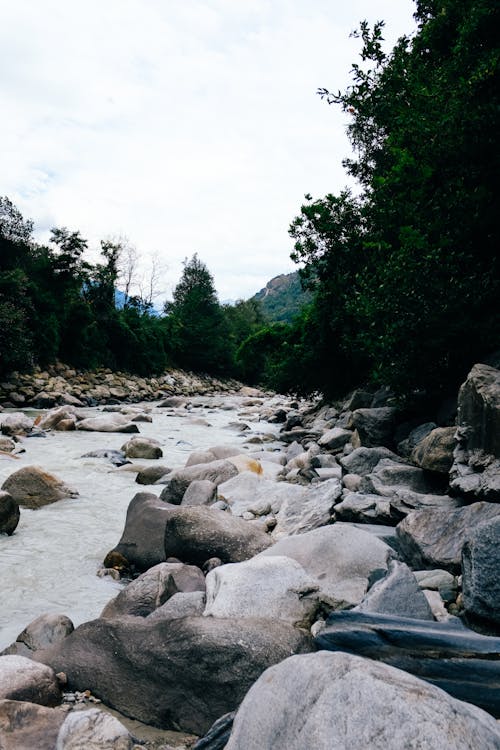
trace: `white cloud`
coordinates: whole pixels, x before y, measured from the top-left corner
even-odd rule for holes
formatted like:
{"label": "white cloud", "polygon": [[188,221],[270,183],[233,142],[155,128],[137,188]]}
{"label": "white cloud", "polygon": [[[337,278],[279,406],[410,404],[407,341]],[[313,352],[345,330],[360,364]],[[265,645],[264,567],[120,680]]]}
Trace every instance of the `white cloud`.
{"label": "white cloud", "polygon": [[182,259],[196,251],[213,273],[221,299],[251,296],[271,277],[294,268],[289,256],[293,244],[286,233],[306,191],[318,196],[338,190],[347,182],[340,162],[348,152],[343,115],[315,96],[316,87],[344,88],[359,45],[347,36],[362,18],[386,18],[391,40],[413,28],[411,0],[379,0],[375,13],[370,0],[355,0],[339,6],[325,0],[175,0],[92,0],[68,2],[61,0],[0,0],[0,67],[4,117],[1,122],[0,193],[8,195],[45,235],[52,224],[78,228],[93,243],[110,234],[126,234],[142,253],[158,250],[170,268],[166,284],[171,287],[180,276]]}

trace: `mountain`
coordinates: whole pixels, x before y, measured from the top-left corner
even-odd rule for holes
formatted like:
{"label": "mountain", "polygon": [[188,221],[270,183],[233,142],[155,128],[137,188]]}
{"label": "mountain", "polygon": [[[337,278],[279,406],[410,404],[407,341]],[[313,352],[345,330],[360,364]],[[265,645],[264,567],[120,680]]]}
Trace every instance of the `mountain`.
{"label": "mountain", "polygon": [[303,306],[311,301],[311,294],[302,290],[298,271],[287,274],[282,274],[275,277],[270,280],[265,287],[255,294],[251,299],[260,303],[261,308],[265,318],[272,322],[284,322],[289,323],[300,311]]}

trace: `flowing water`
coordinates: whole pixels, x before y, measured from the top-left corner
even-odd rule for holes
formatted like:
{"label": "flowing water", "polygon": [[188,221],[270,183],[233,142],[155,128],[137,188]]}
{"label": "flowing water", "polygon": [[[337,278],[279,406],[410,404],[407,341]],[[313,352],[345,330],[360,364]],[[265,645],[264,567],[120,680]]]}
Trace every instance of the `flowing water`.
{"label": "flowing water", "polygon": [[[80,493],[78,497],[59,501],[36,510],[21,509],[21,519],[13,536],[0,535],[0,650],[10,644],[26,625],[42,613],[62,613],[68,615],[76,625],[98,616],[103,607],[120,589],[121,585],[108,576],[101,578],[95,575],[107,552],[117,544],[123,530],[128,503],[137,491],[160,493],[162,486],[142,486],[135,483],[135,473],[115,469],[106,458],[81,458],[84,453],[100,449],[119,449],[132,435],[78,431],[74,432],[49,432],[46,437],[23,438],[25,451],[17,460],[5,457],[0,460],[0,486],[11,473],[24,466],[36,465],[53,474]],[[182,467],[191,451],[221,444],[242,446],[242,452],[260,447],[244,445],[250,435],[274,432],[276,427],[265,422],[250,421],[244,413],[238,415],[241,397],[193,397],[189,402],[198,407],[190,411],[161,409],[148,404],[154,422],[138,424],[141,435],[158,439],[163,451],[163,458],[156,462],[138,459],[132,463],[143,465],[159,463],[175,468]],[[242,420],[252,428],[243,434],[229,423]],[[98,416],[100,409],[83,409],[88,416]],[[205,419],[210,425],[196,423]]]}

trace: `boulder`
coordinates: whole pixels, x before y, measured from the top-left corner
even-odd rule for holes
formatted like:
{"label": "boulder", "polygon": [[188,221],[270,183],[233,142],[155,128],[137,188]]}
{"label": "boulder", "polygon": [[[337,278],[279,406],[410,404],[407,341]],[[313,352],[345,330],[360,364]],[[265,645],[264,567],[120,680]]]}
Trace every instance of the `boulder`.
{"label": "boulder", "polygon": [[2,655],[0,659],[0,699],[7,699],[31,702],[47,706],[55,706],[61,702],[61,689],[55,673],[51,668],[23,656],[15,655]]}
{"label": "boulder", "polygon": [[209,480],[196,480],[191,482],[183,496],[181,503],[182,507],[205,505],[209,505],[215,501],[217,496],[217,485]]}
{"label": "boulder", "polygon": [[32,653],[40,649],[45,648],[61,640],[71,633],[74,629],[73,623],[67,616],[60,614],[48,614],[41,615],[31,622],[17,637],[16,641],[1,653],[4,654],[11,654],[31,657]]}
{"label": "boulder", "polygon": [[146,617],[163,604],[172,596],[179,592],[205,591],[205,579],[200,569],[194,566],[185,565],[181,563],[165,563],[154,566],[130,583],[115,597],[104,608],[100,616],[104,618],[113,618],[128,615]]}
{"label": "boulder", "polygon": [[500,633],[500,515],[482,523],[472,530],[462,549],[462,580],[463,604],[466,615],[469,620],[481,624],[493,632]]}
{"label": "boulder", "polygon": [[359,437],[360,445],[367,447],[376,447],[383,446],[388,447],[392,444],[392,440],[396,417],[397,413],[397,409],[393,407],[379,407],[377,408],[364,408],[355,410],[352,414],[351,420],[353,428],[357,431]]}
{"label": "boulder", "polygon": [[[437,424],[433,422],[429,422],[418,425],[410,431],[407,437],[399,442],[397,446],[399,454],[409,458],[416,447],[425,437],[437,427]],[[402,431],[405,435],[409,426],[403,424],[398,427],[398,432]]]}
{"label": "boulder", "polygon": [[116,567],[112,556],[117,554],[125,560],[124,566],[132,566],[139,571],[143,571],[166,560],[164,539],[167,518],[177,508],[162,501],[154,493],[140,492],[135,495],[128,506],[124,530],[118,544],[107,556],[104,562],[105,567]]}
{"label": "boulder", "polygon": [[362,612],[386,614],[425,620],[433,620],[433,614],[425,596],[420,589],[417,580],[408,566],[395,560],[390,560],[386,576],[375,582],[362,601],[355,609]]}
{"label": "boulder", "polygon": [[5,437],[0,437],[0,452],[5,453],[12,453],[16,449],[16,444],[11,438]]}
{"label": "boulder", "polygon": [[205,608],[206,602],[205,592],[200,590],[191,592],[180,592],[173,595],[162,605],[153,611],[147,618],[152,621],[159,619],[178,619],[186,617],[193,617],[202,616]]}
{"label": "boulder", "polygon": [[12,413],[2,414],[0,418],[1,431],[3,435],[7,436],[22,435],[27,435],[32,431],[35,421],[21,412],[14,412]]}
{"label": "boulder", "polygon": [[251,685],[267,667],[282,660],[291,654],[307,652],[313,648],[309,635],[285,623],[266,620],[233,620],[205,617],[189,617],[173,620],[128,617],[110,620],[99,619],[83,624],[58,645],[36,655],[39,660],[67,674],[69,689],[84,690],[89,689],[108,705],[131,717],[155,726],[202,734],[223,714],[236,708]]}
{"label": "boulder", "polygon": [[466,429],[466,447],[468,451],[480,450],[487,454],[500,458],[500,370],[483,364],[476,364],[472,369],[465,382],[460,389],[458,399],[458,425]]}
{"label": "boulder", "polygon": [[285,494],[277,516],[277,523],[272,536],[278,539],[286,535],[300,534],[325,525],[331,522],[334,505],[342,493],[342,483],[337,477],[317,484],[300,488],[303,492],[291,491],[293,485],[289,485],[290,490]]}
{"label": "boulder", "polygon": [[37,425],[40,429],[45,430],[58,429],[59,423],[62,421],[70,420],[74,423],[77,418],[82,419],[84,418],[83,413],[78,412],[73,407],[63,406],[51,410],[47,413],[39,418]]}
{"label": "boulder", "polygon": [[76,497],[78,492],[70,488],[61,480],[37,466],[26,466],[11,474],[4,482],[1,489],[10,494],[15,501],[20,505],[27,508],[35,509],[68,497]]}
{"label": "boulder", "polygon": [[437,492],[440,488],[441,482],[428,474],[423,469],[399,462],[394,462],[389,459],[382,459],[370,474],[363,477],[360,486],[360,492],[389,496],[393,494],[396,488],[400,487],[421,494],[429,494]]}
{"label": "boulder", "polygon": [[195,743],[192,750],[224,750],[231,734],[235,712],[229,712],[221,717],[214,723],[206,734]]}
{"label": "boulder", "polygon": [[165,526],[165,558],[175,557],[188,564],[201,565],[210,558],[217,557],[224,563],[247,560],[271,545],[272,539],[262,530],[221,510],[202,506],[198,507],[181,507],[168,514]]}
{"label": "boulder", "polygon": [[351,441],[352,437],[352,432],[338,427],[334,427],[324,433],[318,441],[318,445],[327,451],[336,452],[341,452],[345,445]]}
{"label": "boulder", "polygon": [[266,671],[251,688],[237,712],[226,750],[290,750],[346,748],[368,748],[372,750],[401,750],[405,748],[435,748],[441,750],[470,750],[481,747],[493,749],[500,747],[500,731],[494,719],[484,711],[452,698],[443,691],[398,669],[350,654],[322,652],[291,657]]}
{"label": "boulder", "polygon": [[388,459],[394,462],[405,462],[398,456],[387,448],[381,447],[360,447],[355,449],[346,456],[340,457],[340,462],[344,470],[350,474],[355,474],[363,477],[372,472],[382,459]]}
{"label": "boulder", "polygon": [[179,505],[190,483],[196,480],[208,480],[217,485],[222,484],[236,475],[238,471],[234,464],[226,459],[221,459],[206,463],[198,464],[175,471],[168,477],[168,482],[163,490],[160,498],[166,502]]}
{"label": "boulder", "polygon": [[138,459],[157,459],[163,457],[163,452],[158,441],[152,438],[142,437],[134,437],[129,440],[121,447],[121,451],[124,452],[127,458]]}
{"label": "boulder", "polygon": [[94,708],[89,710],[71,712],[67,717],[60,728],[57,740],[56,750],[114,750],[132,750],[138,746],[128,730],[118,719],[106,712]]}
{"label": "boulder", "polygon": [[164,465],[152,465],[154,466],[149,466],[139,471],[135,479],[136,483],[143,485],[153,485],[160,479],[167,474],[171,472],[171,468]]}
{"label": "boulder", "polygon": [[139,429],[136,423],[130,422],[126,417],[119,414],[111,414],[101,417],[93,417],[82,420],[77,423],[77,429],[85,431],[109,432],[116,433],[139,433]]}
{"label": "boulder", "polygon": [[445,602],[449,603],[455,601],[457,596],[457,578],[447,571],[439,569],[430,570],[413,571],[421,590],[432,590],[437,591]]}
{"label": "boulder", "polygon": [[412,512],[396,526],[399,549],[406,562],[415,569],[425,569],[442,568],[454,574],[460,573],[462,547],[472,536],[479,523],[500,516],[500,505],[491,503],[479,502],[453,511],[428,509]]}
{"label": "boulder", "polygon": [[314,619],[319,606],[318,595],[319,583],[308,575],[299,563],[288,557],[275,555],[267,557],[258,556],[244,562],[220,566],[208,573],[206,580],[206,607],[203,615],[224,618],[235,618],[239,620],[244,618],[282,620],[298,627],[309,627]]}
{"label": "boulder", "polygon": [[20,517],[19,505],[9,493],[4,491],[0,490],[0,534],[12,535],[17,527]]}
{"label": "boulder", "polygon": [[379,495],[354,492],[349,492],[343,498],[334,508],[335,519],[339,521],[351,522],[389,524],[397,524],[391,513],[391,508],[390,499]]}
{"label": "boulder", "polygon": [[314,640],[318,648],[327,650],[354,653],[400,668],[436,685],[457,698],[474,704],[500,717],[500,695],[498,688],[500,677],[500,639],[477,634],[465,627],[457,617],[445,622],[430,622],[424,620],[350,610],[330,614],[324,627]]}
{"label": "boulder", "polygon": [[300,534],[283,538],[271,547],[259,554],[258,558],[278,555],[292,558],[298,562],[310,577],[314,578],[319,587],[319,598],[329,608],[340,608],[351,607],[360,603],[367,591],[370,578],[377,572],[386,572],[389,561],[394,553],[390,547],[373,535],[349,525],[337,523]]}
{"label": "boulder", "polygon": [[434,429],[421,440],[414,449],[411,455],[411,459],[418,467],[439,473],[448,474],[453,462],[453,452],[456,445],[455,435],[456,431],[456,427],[444,427]]}
{"label": "boulder", "polygon": [[295,494],[302,497],[304,493],[304,489],[296,485],[276,482],[250,472],[243,472],[218,486],[217,493],[218,498],[225,501],[229,506],[233,515],[241,516],[263,500],[270,504],[271,512],[278,513],[284,498],[291,494]]}
{"label": "boulder", "polygon": [[464,503],[460,498],[437,494],[423,494],[399,487],[394,489],[393,494],[387,498],[390,503],[390,512],[394,522],[398,522],[415,510],[433,509],[446,511],[447,510],[453,510],[462,507]]}
{"label": "boulder", "polygon": [[61,726],[67,717],[67,712],[63,707],[51,708],[26,701],[0,699],[0,749],[5,750],[55,750],[58,734]]}

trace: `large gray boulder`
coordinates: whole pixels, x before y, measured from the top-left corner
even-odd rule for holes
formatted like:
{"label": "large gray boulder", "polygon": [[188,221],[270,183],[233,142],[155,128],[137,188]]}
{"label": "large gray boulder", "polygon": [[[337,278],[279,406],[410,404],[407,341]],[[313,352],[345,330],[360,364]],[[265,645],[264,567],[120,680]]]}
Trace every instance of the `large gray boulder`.
{"label": "large gray boulder", "polygon": [[136,423],[131,422],[126,416],[114,413],[99,417],[93,417],[82,420],[77,423],[77,430],[118,433],[139,433],[139,429]]}
{"label": "large gray boulder", "polygon": [[133,737],[125,726],[116,718],[108,713],[95,708],[82,711],[76,711],[69,714],[61,726],[57,737],[56,750],[105,750],[132,750],[137,747]]}
{"label": "large gray boulder", "polygon": [[70,488],[61,480],[37,466],[26,466],[11,474],[3,483],[1,489],[10,494],[17,503],[26,508],[35,509],[68,497],[76,497],[79,492]]}
{"label": "large gray boulder", "polygon": [[423,469],[388,459],[382,459],[370,474],[363,477],[360,486],[360,492],[389,496],[393,494],[396,488],[403,488],[421,494],[432,494],[438,489],[439,483],[432,479]]}
{"label": "large gray boulder", "polygon": [[205,577],[199,568],[181,563],[168,563],[164,562],[153,567],[131,582],[115,597],[106,605],[101,614],[103,618],[121,617],[123,615],[130,615],[146,617],[163,604],[172,596],[179,592],[205,591]]}
{"label": "large gray boulder", "polygon": [[31,702],[47,706],[55,706],[61,702],[61,689],[55,673],[50,667],[43,665],[23,656],[15,655],[0,656],[0,699],[8,699]]}
{"label": "large gray boulder", "polygon": [[475,364],[465,382],[460,388],[458,400],[458,425],[466,429],[466,447],[468,451],[480,450],[495,457],[500,459],[500,370],[483,364]]}
{"label": "large gray boulder", "polygon": [[203,734],[219,716],[237,707],[252,684],[266,668],[294,653],[303,653],[312,650],[312,641],[309,635],[285,623],[266,620],[234,620],[205,617],[170,620],[128,617],[110,620],[99,619],[83,624],[57,646],[37,654],[37,658],[55,669],[66,672],[70,689],[83,690],[89,689],[108,705],[131,717],[152,725]]}
{"label": "large gray boulder", "polygon": [[319,605],[318,593],[320,584],[309,575],[299,563],[289,557],[279,556],[258,556],[247,561],[220,566],[208,573],[206,580],[206,607],[203,615],[225,618],[254,618],[277,620],[283,620],[298,627],[308,627],[314,619]]}
{"label": "large gray boulder", "polygon": [[340,503],[336,504],[334,510],[336,521],[384,524],[396,524],[391,512],[391,507],[390,498],[376,494],[369,494],[354,492],[350,492],[345,495]]}
{"label": "large gray boulder", "polygon": [[181,503],[183,497],[190,483],[196,480],[208,480],[217,485],[220,485],[238,474],[238,470],[234,464],[224,458],[207,463],[197,464],[174,471],[168,476],[166,485],[161,494],[161,499],[166,502],[177,505]]}
{"label": "large gray boulder", "polygon": [[465,543],[471,539],[479,523],[500,516],[500,505],[491,503],[481,502],[455,510],[422,510],[411,513],[396,526],[399,549],[406,562],[415,569],[425,569],[442,568],[456,574],[460,572],[462,549]]}
{"label": "large gray boulder", "polygon": [[0,490],[0,534],[12,535],[17,527],[20,517],[19,505],[9,493],[4,491]]}
{"label": "large gray boulder", "polygon": [[[300,488],[303,492],[289,491],[284,496],[277,517],[277,523],[272,535],[277,539],[287,535],[302,534],[331,522],[335,504],[342,492],[342,485],[340,479],[334,478],[320,483]],[[290,489],[295,485],[289,485]]]}
{"label": "large gray boulder", "polygon": [[409,568],[403,563],[393,560],[389,564],[386,576],[375,583],[370,589],[362,601],[355,609],[362,612],[367,612],[396,615],[425,620],[434,620],[433,614],[425,596],[420,589],[417,579]]}
{"label": "large gray boulder", "polygon": [[373,535],[347,524],[337,523],[304,533],[283,538],[257,557],[278,556],[289,557],[297,561],[319,586],[319,598],[329,608],[339,609],[353,606],[360,603],[367,592],[371,576],[375,573],[385,572],[394,552],[388,545]]}
{"label": "large gray boulder", "polygon": [[206,605],[205,591],[194,591],[192,592],[180,592],[173,595],[167,602],[156,609],[147,617],[151,621],[159,619],[178,619],[186,617],[193,617],[202,616]]}
{"label": "large gray boulder", "polygon": [[153,465],[145,468],[138,472],[135,480],[137,484],[146,485],[153,485],[163,477],[171,472],[171,468],[164,465]]}
{"label": "large gray boulder", "polygon": [[16,641],[4,650],[1,655],[7,654],[11,654],[31,657],[34,652],[40,649],[45,648],[61,640],[71,633],[75,629],[73,623],[66,615],[48,613],[41,615],[31,622],[17,637]]}
{"label": "large gray boulder", "polygon": [[152,438],[142,436],[140,437],[134,437],[129,440],[121,447],[121,451],[124,452],[127,458],[138,459],[158,459],[163,456],[163,452],[158,441]]}
{"label": "large gray boulder", "polygon": [[175,557],[189,564],[201,565],[207,560],[214,557],[220,558],[223,563],[240,562],[254,556],[272,544],[271,538],[260,528],[218,509],[201,506],[197,507],[180,507],[168,515],[165,526],[165,558]]}
{"label": "large gray boulder", "polygon": [[372,750],[401,750],[405,748],[451,750],[497,750],[500,746],[500,731],[494,719],[484,711],[452,698],[443,691],[395,668],[348,654],[322,652],[291,657],[267,670],[251,688],[237,712],[226,750],[283,750],[368,748]]}
{"label": "large gray boulder", "polygon": [[464,545],[462,551],[462,584],[464,609],[468,618],[473,621],[480,623],[494,632],[500,633],[500,515],[480,524],[473,530],[469,539]]}
{"label": "large gray boulder", "polygon": [[361,446],[370,447],[376,447],[383,446],[388,447],[392,444],[393,434],[397,412],[396,408],[390,407],[379,407],[377,408],[363,408],[355,410],[352,414],[351,421],[352,426],[357,432]]}
{"label": "large gray boulder", "polygon": [[216,501],[217,493],[217,486],[209,480],[196,480],[191,482],[183,496],[181,503],[182,507],[205,505],[209,505]]}
{"label": "large gray boulder", "polygon": [[340,458],[340,462],[346,473],[364,476],[371,473],[377,465],[383,459],[388,459],[394,462],[406,463],[404,460],[387,448],[379,447],[358,447],[346,456]]}
{"label": "large gray boulder", "polygon": [[10,412],[12,413],[2,414],[0,418],[0,427],[2,434],[7,436],[24,435],[28,435],[32,431],[34,424],[34,420],[21,412]]}
{"label": "large gray boulder", "polygon": [[453,454],[456,444],[455,435],[456,431],[456,427],[444,427],[434,429],[421,440],[414,449],[411,455],[411,459],[415,464],[423,469],[445,474],[448,474],[453,462]]}
{"label": "large gray boulder", "polygon": [[325,450],[333,453],[342,451],[345,445],[352,440],[352,432],[339,427],[335,427],[326,431],[318,440],[318,445]]}

